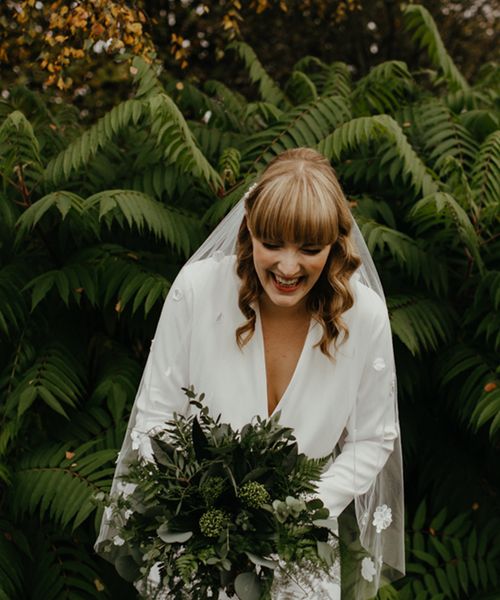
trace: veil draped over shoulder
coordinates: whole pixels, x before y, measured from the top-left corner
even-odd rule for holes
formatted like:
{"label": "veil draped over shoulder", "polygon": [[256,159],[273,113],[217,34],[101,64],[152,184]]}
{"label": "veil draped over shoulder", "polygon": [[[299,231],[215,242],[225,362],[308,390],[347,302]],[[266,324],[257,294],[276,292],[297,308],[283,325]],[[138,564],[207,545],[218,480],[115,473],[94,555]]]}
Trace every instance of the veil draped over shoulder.
{"label": "veil draped over shoulder", "polygon": [[[389,424],[395,430],[393,450],[368,488],[356,486],[357,469],[362,470],[361,460],[356,453],[356,431],[357,415],[355,406],[349,419],[353,424],[354,438],[350,442],[354,448],[352,470],[354,488],[358,490],[350,507],[340,518],[340,539],[345,542],[346,551],[342,555],[342,581],[343,597],[355,600],[362,600],[374,597],[381,586],[404,575],[404,526],[402,461],[397,404],[397,387],[394,375],[389,401],[393,406],[389,418],[395,420]],[[154,394],[145,400],[144,387],[149,388],[152,371],[156,358],[154,340],[131,414],[126,435],[117,460],[116,470],[111,489],[111,496],[127,493],[127,484],[120,479],[127,473],[128,466],[146,442],[134,430],[137,417],[139,402],[149,402],[154,409]],[[237,234],[244,215],[244,196],[226,216],[189,260],[187,266],[210,257],[219,260],[235,254]],[[373,290],[385,301],[383,289],[371,256],[359,229],[353,218],[352,237],[362,264],[353,276]],[[168,368],[162,367],[164,378],[175,377],[176,369],[180,367],[190,335],[191,324],[188,315],[181,328],[169,332],[170,344],[162,349],[162,362],[167,358]],[[105,509],[95,549],[105,558],[115,563],[119,571],[120,547],[108,544],[116,534],[110,520],[110,516]],[[178,289],[174,283],[165,302],[162,315],[167,311],[181,311],[181,323],[183,308]],[[182,411],[181,405],[171,407],[178,412]],[[380,444],[383,444],[383,432],[380,432]],[[185,386],[187,382],[179,382],[179,387]],[[142,448],[143,453],[147,453],[147,448]],[[178,277],[182,277],[184,266]],[[390,355],[394,360],[391,346]]]}

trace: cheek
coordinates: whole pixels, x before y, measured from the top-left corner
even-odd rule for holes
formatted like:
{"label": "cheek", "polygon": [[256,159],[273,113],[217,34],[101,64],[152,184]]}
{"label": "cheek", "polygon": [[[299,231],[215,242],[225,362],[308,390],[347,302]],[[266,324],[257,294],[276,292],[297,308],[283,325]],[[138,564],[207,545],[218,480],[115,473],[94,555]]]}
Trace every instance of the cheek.
{"label": "cheek", "polygon": [[328,259],[328,255],[324,256],[322,256],[317,258],[311,265],[311,270],[314,272],[315,276],[319,278],[325,267]]}

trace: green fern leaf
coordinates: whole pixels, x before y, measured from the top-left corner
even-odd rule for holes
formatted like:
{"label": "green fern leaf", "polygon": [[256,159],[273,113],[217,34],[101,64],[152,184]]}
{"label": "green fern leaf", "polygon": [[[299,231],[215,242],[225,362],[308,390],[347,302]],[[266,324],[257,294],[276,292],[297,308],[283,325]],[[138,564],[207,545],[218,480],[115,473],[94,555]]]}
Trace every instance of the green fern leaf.
{"label": "green fern leaf", "polygon": [[[96,441],[92,440],[73,450],[66,445],[50,447],[23,458],[17,466],[11,490],[17,515],[40,513],[41,517],[48,511],[52,520],[65,528],[69,526],[75,529],[95,511],[97,506],[91,499],[98,492],[109,489],[113,468],[113,462],[116,457],[116,449],[93,451]],[[107,463],[111,469],[102,469]],[[73,500],[70,504],[69,497]]]}
{"label": "green fern leaf", "polygon": [[310,103],[293,109],[284,115],[281,121],[266,131],[249,137],[245,144],[242,154],[242,164],[246,166],[251,164],[253,168],[260,168],[266,164],[273,158],[284,150],[301,146],[314,146],[335,128],[351,117],[350,110],[345,99],[336,96],[325,98],[321,97]]}
{"label": "green fern leaf", "polygon": [[141,99],[161,93],[164,91],[163,87],[158,79],[159,71],[158,67],[148,63],[141,57],[135,56],[132,61],[132,65],[133,79],[134,83],[137,87],[136,96],[137,99]]}
{"label": "green fern leaf", "polygon": [[248,70],[251,82],[258,84],[261,97],[264,101],[273,104],[282,108],[288,108],[290,105],[285,95],[267,73],[252,48],[244,42],[235,42],[228,44],[227,50],[233,50],[244,63]]}
{"label": "green fern leaf", "polygon": [[285,87],[285,92],[287,95],[295,105],[311,102],[317,99],[318,95],[316,87],[309,77],[304,73],[300,71],[293,71]]}
{"label": "green fern leaf", "polygon": [[466,212],[450,194],[442,192],[437,192],[426,196],[416,203],[410,212],[410,217],[414,219],[420,234],[428,229],[437,225],[443,224],[447,227],[455,229],[458,233],[460,238],[474,259],[477,266],[480,272],[484,272],[484,264],[479,251],[479,238]]}
{"label": "green fern leaf", "polygon": [[357,216],[357,221],[370,252],[376,256],[378,252],[383,255],[388,252],[398,265],[399,269],[409,274],[414,282],[423,280],[426,286],[431,289],[437,294],[444,294],[448,287],[448,276],[446,265],[429,252],[427,248],[421,246],[414,240],[396,229],[385,226],[372,219],[367,219],[361,216]]}
{"label": "green fern leaf", "polygon": [[47,165],[43,177],[49,186],[59,186],[63,181],[67,181],[77,172],[88,165],[90,161],[97,153],[101,149],[111,142],[114,137],[128,125],[135,124],[142,118],[143,110],[143,103],[137,100],[128,100],[115,107],[103,117],[94,125],[75,140],[52,160]]}
{"label": "green fern leaf", "polygon": [[440,302],[427,298],[407,296],[394,296],[387,299],[391,323],[392,331],[410,351],[413,355],[417,355],[424,351],[435,350],[442,343],[450,340],[453,333],[454,320],[451,309]]}
{"label": "green fern leaf", "polygon": [[163,157],[169,162],[177,165],[182,171],[190,173],[203,181],[211,188],[217,191],[221,186],[220,177],[207,160],[197,145],[194,137],[188,125],[179,109],[170,97],[163,93],[147,99],[151,121],[151,133],[156,138],[158,147],[162,150]]}
{"label": "green fern leaf", "polygon": [[395,146],[398,169],[404,173],[408,173],[417,192],[426,195],[437,192],[437,184],[432,178],[421,160],[411,146],[398,123],[386,114],[377,116],[356,118],[341,125],[331,134],[318,144],[317,149],[331,160],[340,161],[342,155],[360,145],[365,145],[385,135]]}
{"label": "green fern leaf", "polygon": [[430,100],[415,108],[415,117],[419,122],[419,126],[421,130],[421,141],[429,161],[435,170],[441,170],[448,157],[455,157],[467,170],[471,168],[477,154],[478,144],[474,138],[455,115],[439,100]]}
{"label": "green fern leaf", "polygon": [[328,68],[323,86],[321,90],[322,95],[338,95],[347,99],[350,96],[352,89],[351,73],[347,64],[342,62],[333,62]]}
{"label": "green fern leaf", "polygon": [[254,128],[258,130],[262,129],[268,126],[272,126],[278,123],[283,117],[284,111],[269,102],[252,102],[247,105],[245,115],[245,121],[255,123]]}
{"label": "green fern leaf", "polygon": [[460,72],[447,52],[445,48],[435,23],[427,9],[420,5],[409,4],[403,10],[406,29],[413,33],[413,38],[421,47],[426,49],[432,62],[436,67],[440,68],[444,76],[448,81],[452,89],[460,89],[466,91],[470,88],[465,79]]}
{"label": "green fern leaf", "polygon": [[52,409],[66,417],[66,411],[64,407],[76,407],[83,393],[84,386],[82,368],[77,359],[73,358],[66,348],[55,342],[42,350],[34,363],[29,367],[13,390],[7,397],[6,404],[8,408],[12,406],[17,407],[18,416],[21,417],[24,412],[29,409],[36,400],[40,399]]}
{"label": "green fern leaf", "polygon": [[39,143],[36,137],[31,124],[20,111],[15,111],[8,115],[0,126],[0,163],[4,186],[8,184],[16,169],[18,170],[16,177],[16,184],[18,178],[30,187],[38,181],[42,173],[42,168]]}
{"label": "green fern leaf", "polygon": [[500,131],[495,131],[488,136],[480,147],[478,155],[472,171],[472,184],[477,202],[483,205],[490,204],[497,207],[500,196]]}
{"label": "green fern leaf", "polygon": [[372,68],[368,74],[357,82],[351,95],[354,113],[359,116],[372,114],[391,113],[398,109],[401,103],[410,90],[413,79],[406,64],[401,61],[387,61]]}
{"label": "green fern leaf", "polygon": [[155,200],[146,194],[130,190],[106,190],[89,197],[85,202],[85,211],[98,210],[99,221],[105,221],[109,227],[114,221],[124,227],[123,218],[130,229],[134,227],[140,232],[145,229],[155,235],[157,239],[161,239],[170,244],[178,251],[187,256],[192,252],[191,244],[196,242],[201,235],[195,220],[176,211]]}

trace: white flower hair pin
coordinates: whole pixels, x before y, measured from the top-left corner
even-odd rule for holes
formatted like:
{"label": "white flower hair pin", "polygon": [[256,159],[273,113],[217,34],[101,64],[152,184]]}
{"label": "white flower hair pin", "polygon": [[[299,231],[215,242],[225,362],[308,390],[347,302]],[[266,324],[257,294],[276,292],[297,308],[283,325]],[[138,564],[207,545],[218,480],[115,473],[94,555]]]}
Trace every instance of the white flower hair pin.
{"label": "white flower hair pin", "polygon": [[243,203],[245,203],[252,192],[256,187],[258,185],[257,182],[255,182],[249,186],[242,197]]}

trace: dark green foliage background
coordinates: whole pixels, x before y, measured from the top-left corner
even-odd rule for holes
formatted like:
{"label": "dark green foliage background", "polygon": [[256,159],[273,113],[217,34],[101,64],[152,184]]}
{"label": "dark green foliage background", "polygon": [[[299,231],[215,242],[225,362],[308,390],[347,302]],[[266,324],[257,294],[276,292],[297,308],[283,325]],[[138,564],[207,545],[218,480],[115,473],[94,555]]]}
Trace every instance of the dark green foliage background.
{"label": "dark green foliage background", "polygon": [[381,599],[498,599],[500,542],[498,521],[500,406],[499,370],[500,326],[500,251],[499,204],[500,144],[498,99],[499,71],[494,64],[483,64],[473,82],[466,81],[443,46],[433,20],[423,8],[412,5],[405,10],[405,25],[415,47],[424,50],[433,69],[411,73],[404,62],[385,61],[354,82],[345,63],[326,64],[308,55],[298,62],[281,88],[272,80],[252,49],[239,41],[227,50],[247,73],[260,100],[251,102],[220,81],[209,81],[201,88],[160,75],[136,60],[132,98],[117,105],[93,126],[83,129],[71,104],[53,105],[24,88],[12,88],[9,100],[0,102],[0,441],[0,599],[133,598],[135,593],[91,550],[102,511],[91,498],[109,487],[117,454],[163,300],[178,269],[269,160],[284,149],[304,145],[318,148],[332,160],[381,275],[389,304],[397,360],[406,481],[407,531],[407,577],[380,592]]}

